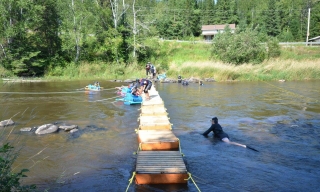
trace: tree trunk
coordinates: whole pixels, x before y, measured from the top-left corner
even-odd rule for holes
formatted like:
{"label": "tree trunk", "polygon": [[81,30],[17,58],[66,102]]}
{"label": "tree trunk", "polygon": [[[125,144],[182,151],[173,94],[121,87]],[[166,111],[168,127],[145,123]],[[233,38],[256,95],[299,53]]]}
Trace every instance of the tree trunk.
{"label": "tree trunk", "polygon": [[133,40],[134,38],[133,47],[133,58],[137,57],[136,56],[136,32],[137,34],[136,29],[136,19],[135,4],[135,0],[133,0],[133,5],[132,7],[134,16],[133,19],[134,23],[133,21]]}

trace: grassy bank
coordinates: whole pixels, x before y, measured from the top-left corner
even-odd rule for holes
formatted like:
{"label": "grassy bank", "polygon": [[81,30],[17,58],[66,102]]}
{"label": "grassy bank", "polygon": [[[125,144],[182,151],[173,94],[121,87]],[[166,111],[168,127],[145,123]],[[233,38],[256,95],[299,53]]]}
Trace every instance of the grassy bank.
{"label": "grassy bank", "polygon": [[[193,77],[202,79],[207,78],[213,78],[218,81],[234,80],[259,81],[278,80],[282,79],[289,80],[316,79],[320,79],[320,46],[309,47],[303,46],[292,46],[288,47],[284,46],[281,49],[281,55],[279,58],[267,60],[260,64],[251,64],[235,65],[227,64],[211,58],[211,44],[183,42],[161,42],[159,51],[161,54],[151,60],[157,68],[158,73],[166,73],[167,77],[175,78],[179,75],[185,78]],[[47,71],[44,79],[51,80],[65,80],[80,79],[97,80],[102,79],[106,80],[119,79],[134,79],[145,76],[144,63],[138,64],[131,64],[127,66],[123,64],[118,64],[110,65],[102,62],[86,63],[84,62],[78,65],[74,64],[70,64],[64,67],[60,67],[53,69]],[[0,67],[0,74],[11,77],[11,73]]]}
{"label": "grassy bank", "polygon": [[278,80],[282,79],[289,80],[316,79],[320,79],[320,47],[293,46],[287,47],[281,47],[281,55],[279,58],[267,60],[260,64],[252,64],[234,65],[223,63],[212,58],[210,58],[210,53],[211,45],[209,44],[172,43],[163,43],[166,44],[172,44],[170,45],[165,45],[162,47],[179,47],[176,49],[171,48],[172,52],[168,54],[168,59],[170,67],[166,74],[170,77],[176,77],[179,75],[186,77],[207,78],[211,77],[218,81],[235,80],[259,81]]}
{"label": "grassy bank", "polygon": [[115,65],[111,65],[101,62],[95,62],[93,63],[82,63],[79,65],[74,64],[70,64],[63,68],[56,68],[47,72],[46,76],[43,78],[50,80],[75,80],[79,79],[98,80],[111,80],[122,79],[120,80],[129,79],[134,79],[144,76],[145,72],[142,68],[142,66],[138,66],[137,64],[133,64],[126,66],[123,64]]}

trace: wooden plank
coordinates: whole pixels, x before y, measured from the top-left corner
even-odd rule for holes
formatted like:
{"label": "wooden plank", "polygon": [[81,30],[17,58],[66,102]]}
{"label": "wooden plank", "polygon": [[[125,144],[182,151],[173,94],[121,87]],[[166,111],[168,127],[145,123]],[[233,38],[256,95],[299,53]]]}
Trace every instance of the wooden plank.
{"label": "wooden plank", "polygon": [[169,122],[169,118],[166,116],[141,116],[139,117],[140,123],[139,129],[142,130],[171,130],[171,123]]}
{"label": "wooden plank", "polygon": [[173,142],[178,141],[178,138],[174,135],[172,131],[166,130],[140,130],[139,132],[138,130],[138,135],[139,143],[145,143],[162,142]]}
{"label": "wooden plank", "polygon": [[[138,154],[136,166],[136,173],[139,173],[139,171],[143,171],[145,173],[147,172],[151,174],[154,173],[163,173],[161,172],[170,173],[186,173],[186,167],[183,161],[183,159],[179,151],[139,151]],[[167,163],[169,162],[175,162],[173,163]]]}
{"label": "wooden plank", "polygon": [[140,116],[139,119],[140,123],[158,123],[169,122],[170,117],[169,119],[168,116],[164,115],[162,116]]}
{"label": "wooden plank", "polygon": [[162,99],[160,100],[161,99],[156,99],[152,98],[149,100],[142,100],[144,101],[140,104],[143,106],[156,105],[164,105],[164,103]]}
{"label": "wooden plank", "polygon": [[179,141],[177,137],[175,136],[171,130],[139,130],[137,139],[140,146],[140,150],[147,151],[145,150],[150,150],[154,151],[161,150],[165,151],[170,150],[179,150]]}
{"label": "wooden plank", "polygon": [[147,107],[141,108],[141,112],[140,116],[159,116],[164,115],[162,116],[166,116],[169,114],[165,111],[167,110],[162,106],[157,107],[157,106],[155,107]]}
{"label": "wooden plank", "polygon": [[172,130],[171,124],[166,123],[164,124],[140,124],[139,126],[139,130]]}
{"label": "wooden plank", "polygon": [[140,109],[142,110],[145,109],[149,109],[162,107],[166,109],[164,106],[164,104],[156,104],[154,105],[145,105],[144,107],[142,104]]}

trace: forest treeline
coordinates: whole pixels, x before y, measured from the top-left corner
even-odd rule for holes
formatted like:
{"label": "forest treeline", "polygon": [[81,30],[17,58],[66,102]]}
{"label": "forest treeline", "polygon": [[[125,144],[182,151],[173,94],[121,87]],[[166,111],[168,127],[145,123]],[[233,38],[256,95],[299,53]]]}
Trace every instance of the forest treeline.
{"label": "forest treeline", "polygon": [[156,60],[166,55],[159,48],[158,39],[182,39],[187,40],[204,39],[201,35],[201,26],[212,24],[228,24],[235,23],[238,31],[254,30],[260,42],[267,42],[269,37],[275,37],[280,41],[306,41],[308,14],[308,9],[311,8],[310,29],[309,38],[320,36],[320,0],[314,0],[178,0],[0,0],[0,66],[18,76],[41,76],[47,74],[58,75],[56,68],[62,69],[68,65],[79,65],[83,62],[87,63],[100,62],[111,66],[122,65],[126,66],[139,63],[142,67],[147,60]]}

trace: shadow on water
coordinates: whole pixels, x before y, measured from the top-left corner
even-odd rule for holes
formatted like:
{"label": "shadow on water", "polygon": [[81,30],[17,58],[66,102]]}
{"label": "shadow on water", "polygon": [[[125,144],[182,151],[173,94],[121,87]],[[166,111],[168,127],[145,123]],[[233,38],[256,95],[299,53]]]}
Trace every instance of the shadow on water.
{"label": "shadow on water", "polygon": [[[270,82],[206,83],[202,86],[191,83],[187,85],[156,83],[155,85],[165,103],[175,135],[179,138],[187,169],[201,191],[317,191],[320,187],[320,126],[320,105],[318,100],[320,93],[319,81],[283,82]],[[22,183],[29,184],[36,183],[40,190],[57,191],[125,191],[135,167],[136,157],[133,152],[137,151],[138,145],[135,130],[139,126],[137,120],[140,113],[138,105],[130,106],[115,101],[116,94],[113,88],[122,84],[113,82],[99,81],[106,90],[96,93],[87,93],[81,90],[84,86],[92,82],[83,81],[65,82],[28,83],[8,83],[0,87],[0,99],[1,105],[0,120],[8,119],[18,113],[13,119],[17,124],[0,130],[11,134],[9,139],[24,147],[14,165],[17,170],[24,168],[31,169]],[[230,136],[230,140],[251,146],[259,150],[258,152],[224,143],[209,135],[208,139],[201,135],[210,125],[210,119],[216,115],[225,132]],[[34,127],[53,122],[63,125],[78,125],[79,131],[72,133],[62,131],[52,134],[39,136],[31,132],[21,134],[20,129],[24,127]],[[194,192],[198,190],[190,179],[187,185],[139,185],[131,184],[128,191],[178,191]],[[13,139],[19,136],[19,141]]]}

